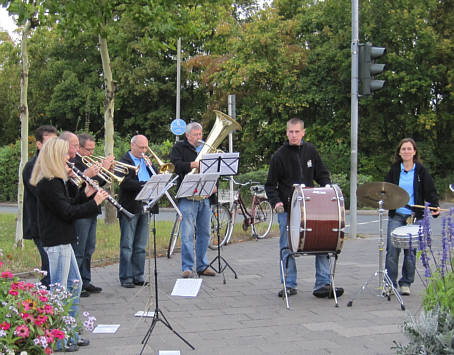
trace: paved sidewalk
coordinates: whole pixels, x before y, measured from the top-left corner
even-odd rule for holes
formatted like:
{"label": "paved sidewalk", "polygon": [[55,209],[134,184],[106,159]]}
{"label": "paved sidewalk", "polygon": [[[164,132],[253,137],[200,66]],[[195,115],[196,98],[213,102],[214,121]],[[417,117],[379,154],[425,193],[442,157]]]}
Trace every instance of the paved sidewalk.
{"label": "paved sidewalk", "polygon": [[[172,327],[194,346],[193,351],[162,323],[157,322],[143,354],[158,354],[160,350],[178,350],[183,354],[223,355],[288,354],[395,354],[391,348],[394,340],[406,343],[401,327],[409,312],[414,314],[419,310],[423,286],[418,277],[412,288],[412,296],[404,298],[406,312],[400,311],[400,305],[394,297],[390,301],[377,295],[378,280],[374,278],[364,293],[354,301],[353,307],[347,307],[348,302],[378,267],[378,257],[377,236],[362,239],[346,239],[337,264],[335,285],[344,287],[346,292],[339,300],[339,307],[335,309],[333,300],[315,298],[312,294],[314,278],[314,256],[301,256],[297,260],[299,287],[298,294],[289,298],[291,309],[287,310],[282,300],[276,297],[280,287],[278,261],[278,238],[232,244],[223,248],[222,255],[238,273],[238,279],[234,279],[233,272],[225,270],[226,285],[221,274],[214,277],[204,277],[199,295],[195,298],[185,298],[170,296],[176,279],[180,277],[180,257],[177,253],[172,259],[158,258],[159,307]],[[118,278],[118,264],[93,269],[93,282],[103,288],[104,292],[81,299],[82,311],[87,311],[96,316],[98,324],[121,324],[116,334],[86,334],[91,341],[90,347],[80,349],[79,354],[97,354],[121,355],[140,354],[142,340],[151,323],[151,319],[133,317],[137,311],[154,310],[154,286],[131,289],[120,288]],[[218,254],[213,251],[209,251],[209,261]]]}

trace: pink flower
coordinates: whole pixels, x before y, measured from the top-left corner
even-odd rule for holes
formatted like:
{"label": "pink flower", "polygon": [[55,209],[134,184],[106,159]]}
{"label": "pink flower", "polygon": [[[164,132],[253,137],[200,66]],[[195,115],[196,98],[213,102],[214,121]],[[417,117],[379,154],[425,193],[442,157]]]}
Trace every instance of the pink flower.
{"label": "pink flower", "polygon": [[46,322],[47,318],[47,316],[39,315],[34,321],[34,322],[37,326],[41,326]]}
{"label": "pink flower", "polygon": [[6,331],[7,330],[10,328],[10,324],[8,322],[4,321],[3,323],[0,323],[0,328]]}
{"label": "pink flower", "polygon": [[0,261],[0,267],[2,267],[3,266],[3,262]]}
{"label": "pink flower", "polygon": [[51,305],[47,304],[45,306],[44,304],[44,309],[45,313],[53,315],[54,311],[53,312],[53,307]]}
{"label": "pink flower", "polygon": [[12,278],[14,277],[12,273],[8,271],[5,271],[1,273],[1,278]]}
{"label": "pink flower", "polygon": [[17,326],[14,333],[18,336],[23,338],[27,338],[29,335],[29,328],[25,325],[20,325],[18,326]]}
{"label": "pink flower", "polygon": [[60,339],[64,339],[65,335],[66,334],[62,331],[58,329],[53,329],[52,328],[51,333],[55,338]]}
{"label": "pink flower", "polygon": [[48,302],[48,298],[44,296],[39,296],[40,301],[43,302]]}
{"label": "pink flower", "polygon": [[14,295],[12,296],[17,296],[18,295],[18,291],[16,290],[10,289],[9,292],[9,294]]}
{"label": "pink flower", "polygon": [[45,331],[45,335],[46,339],[49,344],[53,342],[54,342],[54,336],[51,331],[50,332],[47,328]]}
{"label": "pink flower", "polygon": [[28,313],[21,313],[21,317],[25,320],[26,323],[31,323],[35,321],[35,319],[33,315]]}
{"label": "pink flower", "polygon": [[46,347],[45,349],[45,353],[48,354],[52,354],[52,349],[50,347]]}

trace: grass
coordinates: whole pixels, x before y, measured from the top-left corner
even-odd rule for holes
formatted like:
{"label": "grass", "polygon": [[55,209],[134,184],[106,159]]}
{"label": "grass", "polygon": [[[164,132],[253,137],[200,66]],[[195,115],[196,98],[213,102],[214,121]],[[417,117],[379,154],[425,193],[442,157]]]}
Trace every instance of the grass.
{"label": "grass", "polygon": [[[15,239],[16,221],[16,214],[0,214],[0,248],[3,252],[3,256],[1,260],[5,263],[3,270],[7,269],[16,274],[30,272],[41,265],[40,257],[36,247],[32,240],[24,240],[24,248],[15,248],[14,243]],[[119,261],[120,230],[118,222],[111,225],[105,224],[103,220],[99,220],[97,227],[97,235],[96,250],[93,256],[92,265],[97,266],[108,265]],[[158,256],[165,256],[168,248],[169,238],[174,221],[156,221],[157,252]],[[235,227],[231,240],[233,242],[251,240],[250,229],[244,233],[239,222]],[[279,233],[277,224],[274,224],[270,234],[275,237]],[[153,226],[150,222],[150,231]]]}

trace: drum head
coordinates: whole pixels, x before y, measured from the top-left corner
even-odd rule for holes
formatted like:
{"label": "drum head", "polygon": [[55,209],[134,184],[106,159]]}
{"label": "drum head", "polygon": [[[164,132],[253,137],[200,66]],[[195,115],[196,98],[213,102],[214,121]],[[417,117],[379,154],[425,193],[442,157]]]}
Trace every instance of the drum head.
{"label": "drum head", "polygon": [[301,201],[298,197],[302,197],[301,192],[295,189],[293,193],[291,204],[291,208],[289,222],[289,247],[292,252],[297,252],[299,247],[300,240],[301,224],[302,216]]}
{"label": "drum head", "polygon": [[404,226],[403,226],[396,228],[392,231],[392,235],[395,236],[408,236],[409,234],[412,236],[418,236],[418,234],[420,226],[418,225],[406,225]]}

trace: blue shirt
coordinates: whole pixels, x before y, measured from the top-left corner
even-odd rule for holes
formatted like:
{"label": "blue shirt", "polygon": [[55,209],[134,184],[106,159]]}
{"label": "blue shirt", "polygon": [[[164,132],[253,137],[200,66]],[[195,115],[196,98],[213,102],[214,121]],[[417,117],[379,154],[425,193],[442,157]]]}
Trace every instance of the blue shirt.
{"label": "blue shirt", "polygon": [[142,182],[145,182],[149,180],[150,179],[150,175],[147,169],[147,166],[145,161],[143,158],[139,158],[135,157],[129,150],[129,155],[133,161],[135,166],[140,165],[140,168],[138,174],[138,180]]}
{"label": "blue shirt", "polygon": [[[401,168],[401,169],[399,181],[399,186],[405,190],[408,194],[410,198],[408,204],[410,205],[414,205],[414,182],[415,164],[413,164],[413,168],[408,171],[405,171],[403,163],[400,164]],[[397,213],[404,214],[411,214],[412,212],[409,208],[403,207],[401,207],[396,210]]]}

